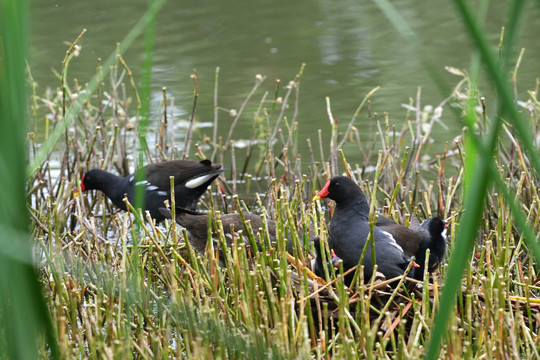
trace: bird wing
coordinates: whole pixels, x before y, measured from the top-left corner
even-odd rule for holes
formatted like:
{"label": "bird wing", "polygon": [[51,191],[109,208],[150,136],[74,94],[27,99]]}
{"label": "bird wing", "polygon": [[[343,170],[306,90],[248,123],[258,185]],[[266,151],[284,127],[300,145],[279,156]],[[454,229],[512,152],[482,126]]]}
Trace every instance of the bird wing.
{"label": "bird wing", "polygon": [[[157,186],[159,190],[169,191],[170,187],[170,177],[173,176],[175,187],[179,185],[183,185],[192,180],[201,176],[203,177],[199,182],[202,184],[207,181],[213,176],[222,172],[221,165],[213,164],[208,160],[204,160],[200,162],[189,160],[175,160],[166,162],[151,164],[146,167],[146,180],[152,185]],[[197,186],[189,186],[193,188]]]}

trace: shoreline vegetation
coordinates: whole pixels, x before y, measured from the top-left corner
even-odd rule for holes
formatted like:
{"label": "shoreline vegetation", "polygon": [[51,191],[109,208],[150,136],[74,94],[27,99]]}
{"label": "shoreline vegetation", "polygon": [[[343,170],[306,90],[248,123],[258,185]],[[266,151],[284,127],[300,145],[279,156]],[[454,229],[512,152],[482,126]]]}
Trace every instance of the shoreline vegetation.
{"label": "shoreline vegetation", "polygon": [[[464,112],[474,88],[465,72],[448,69],[461,78],[451,95],[434,108],[417,105],[403,128],[390,124],[389,115],[379,119],[369,108],[369,93],[345,130],[337,127],[328,101],[330,144],[312,141],[310,154],[297,154],[297,100],[302,72],[286,86],[282,97],[260,87],[265,77],[257,76],[253,89],[235,111],[218,109],[214,126],[232,121],[228,138],[221,138],[210,128],[197,128],[197,117],[183,120],[188,130],[166,111],[170,99],[165,90],[159,120],[145,130],[149,146],[144,153],[145,163],[177,158],[189,153],[191,159],[209,159],[226,164],[227,171],[211,187],[197,207],[214,215],[250,211],[276,221],[277,245],[247,257],[242,244],[265,235],[258,229],[239,235],[238,246],[226,254],[227,268],[220,268],[217,249],[198,255],[185,239],[186,234],[178,225],[167,221],[160,227],[144,221],[144,214],[119,212],[99,191],[73,196],[83,171],[96,167],[127,175],[139,157],[137,141],[139,135],[136,82],[120,55],[109,76],[101,81],[96,92],[85,101],[72,126],[64,133],[63,142],[29,178],[27,193],[40,279],[51,314],[62,357],[96,358],[126,356],[142,358],[423,358],[434,322],[435,310],[440,306],[442,281],[449,275],[446,263],[437,275],[418,283],[413,290],[402,285],[394,290],[379,279],[347,289],[340,274],[329,284],[309,276],[306,267],[313,251],[308,232],[311,227],[325,242],[332,205],[310,200],[330,176],[345,173],[355,178],[371,201],[373,213],[388,216],[406,225],[413,214],[422,220],[437,215],[448,219],[449,258],[455,250],[456,231],[462,215],[466,154],[465,131],[449,141],[443,154],[429,154],[431,126],[449,117],[450,107]],[[474,248],[459,288],[440,356],[444,358],[457,354],[466,358],[538,357],[537,337],[540,312],[540,280],[522,235],[502,195],[489,190]],[[511,127],[505,124],[495,157],[499,172],[534,228],[539,229],[537,180]],[[32,113],[46,112],[47,124],[43,134],[48,136],[83,88],[66,80],[64,92],[52,92],[32,98]],[[242,157],[234,144],[234,127],[240,117],[254,118],[253,138]],[[488,127],[485,100],[479,97],[475,112],[475,130],[480,137]],[[533,96],[521,107],[530,119],[531,129],[538,129],[540,104]],[[353,124],[358,116],[368,117],[374,126],[368,141]],[[300,229],[292,259],[286,256],[287,229]],[[349,163],[343,147],[354,148],[365,153],[365,163]],[[31,160],[41,147],[34,134],[29,137]],[[217,221],[209,224],[224,241],[223,229]],[[189,134],[179,142],[173,135],[180,130]],[[46,357],[46,345],[40,351]]]}

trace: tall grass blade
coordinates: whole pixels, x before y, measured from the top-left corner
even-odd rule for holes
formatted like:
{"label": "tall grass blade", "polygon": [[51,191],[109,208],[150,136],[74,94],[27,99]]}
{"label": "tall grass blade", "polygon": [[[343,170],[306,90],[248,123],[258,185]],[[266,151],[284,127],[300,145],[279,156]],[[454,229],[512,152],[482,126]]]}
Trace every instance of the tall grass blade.
{"label": "tall grass blade", "polygon": [[[508,73],[507,68],[502,67],[508,61],[499,62],[496,55],[493,52],[485,34],[477,20],[474,19],[474,15],[466,2],[461,0],[456,0],[456,4],[468,30],[470,31],[472,39],[476,45],[486,65],[486,69],[496,88],[500,105],[503,110],[501,115],[508,114],[509,118],[517,131],[523,146],[527,152],[531,159],[531,164],[538,175],[540,173],[540,154],[534,145],[533,140],[526,122],[520,113],[515,103],[511,85],[507,75]],[[509,29],[516,29],[521,17],[519,12],[525,9],[521,6],[512,6],[513,12],[509,20],[510,24]],[[505,58],[509,57],[514,44],[508,43],[504,43],[508,50],[502,51]],[[517,36],[513,32],[518,30],[513,30],[508,41],[515,41]],[[515,0],[514,2],[526,3],[522,0]]]}
{"label": "tall grass blade", "polygon": [[[469,187],[464,200],[465,211],[462,223],[458,230],[455,243],[455,249],[448,266],[448,276],[444,284],[443,293],[453,294],[442,297],[439,310],[436,314],[426,357],[428,359],[436,359],[440,349],[441,341],[446,331],[449,318],[455,304],[457,291],[468,259],[470,259],[483,208],[484,200],[489,184],[488,178],[499,175],[493,174],[495,167],[492,161],[499,130],[501,126],[503,113],[508,113],[530,156],[537,173],[540,173],[540,159],[529,135],[524,122],[514,102],[510,81],[506,78],[508,62],[516,35],[517,24],[522,14],[523,4],[515,4],[522,1],[514,1],[509,19],[511,34],[505,43],[506,49],[503,53],[502,61],[498,61],[496,56],[490,49],[489,43],[478,21],[474,17],[471,10],[464,1],[456,0],[457,7],[480,53],[490,75],[497,89],[499,110],[491,127],[490,139],[485,143],[475,140],[469,135],[471,142],[475,142],[475,148],[469,147],[469,153],[467,159],[476,158],[467,162],[465,182]],[[526,237],[531,244],[536,240]],[[474,128],[470,127],[471,134]],[[537,256],[534,251],[532,255]]]}
{"label": "tall grass blade", "polygon": [[[475,133],[473,108],[475,99],[473,88],[469,108],[465,123],[469,128],[466,146],[466,174],[465,183],[466,187],[464,203],[465,212],[456,236],[453,254],[449,261],[448,274],[443,291],[452,295],[442,297],[440,308],[436,316],[427,355],[428,360],[436,358],[440,348],[440,342],[446,330],[446,325],[455,303],[455,295],[461,282],[461,278],[467,263],[470,258],[483,210],[484,200],[490,183],[489,179],[495,177],[495,182],[513,209],[515,218],[524,232],[524,237],[532,253],[538,260],[539,250],[531,229],[525,222],[524,217],[518,210],[503,181],[499,181],[499,175],[492,160],[503,115],[508,114],[522,141],[524,147],[530,157],[533,168],[540,174],[540,157],[532,141],[527,124],[517,109],[508,77],[508,65],[513,54],[513,48],[518,36],[519,27],[526,1],[515,1],[511,3],[500,62],[492,51],[478,20],[475,20],[465,1],[455,0],[459,12],[486,66],[488,73],[495,84],[499,100],[497,113],[493,121],[487,141],[481,141]],[[383,0],[374,0],[394,26],[413,48],[428,71],[444,94],[448,87],[438,74],[424,53],[413,32],[390,2]],[[473,57],[472,74],[478,74],[478,59]],[[479,14],[484,17],[487,2],[483,2]]]}
{"label": "tall grass blade", "polygon": [[[25,70],[29,23],[29,1],[9,0],[0,2],[0,128],[0,168],[2,176],[0,178],[0,358],[31,359],[38,357],[38,341],[46,335],[52,358],[58,358],[58,349],[48,310],[45,304],[37,274],[32,261],[32,246],[28,232],[29,226],[29,218],[26,205],[26,185],[25,166],[26,162],[27,100],[29,95]],[[15,248],[18,253],[14,256],[4,249]]]}

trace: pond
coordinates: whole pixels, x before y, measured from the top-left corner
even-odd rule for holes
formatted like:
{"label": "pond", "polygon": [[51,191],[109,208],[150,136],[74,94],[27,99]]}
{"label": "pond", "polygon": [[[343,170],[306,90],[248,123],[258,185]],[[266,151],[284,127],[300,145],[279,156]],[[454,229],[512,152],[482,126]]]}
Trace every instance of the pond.
{"label": "pond", "polygon": [[[400,129],[407,113],[402,104],[408,104],[421,87],[421,104],[436,106],[449,94],[440,94],[418,57],[373,2],[313,0],[233,1],[204,0],[200,1],[169,1],[157,16],[152,91],[153,103],[160,104],[163,86],[175,99],[174,115],[179,118],[189,118],[193,101],[194,81],[190,78],[195,68],[199,76],[198,122],[211,124],[213,120],[213,97],[216,67],[220,67],[219,82],[220,107],[237,109],[253,86],[257,73],[267,77],[262,87],[272,99],[275,89],[275,79],[280,79],[280,96],[286,93],[286,84],[296,76],[302,64],[306,65],[301,81],[298,104],[298,140],[300,152],[306,149],[305,138],[317,139],[320,128],[326,140],[331,132],[324,97],[330,97],[333,116],[339,120],[339,130],[343,131],[366,93],[379,86],[380,90],[372,96],[371,110],[379,114],[388,113],[390,123]],[[88,30],[80,42],[81,54],[70,63],[69,77],[84,83],[94,74],[98,60],[107,58],[144,12],[147,1],[122,0],[66,1],[41,1],[33,2],[31,57],[32,74],[41,92],[46,87],[58,88],[60,84],[51,69],[60,70],[68,42],[72,42],[84,28]],[[443,0],[424,2],[403,0],[391,2],[415,33],[426,54],[451,86],[461,79],[445,71],[445,65],[467,70],[471,61],[472,47],[455,7],[450,2]],[[540,21],[538,9],[532,5],[523,23],[519,46],[527,48],[518,74],[519,96],[522,101],[527,97],[526,90],[534,89],[538,72]],[[441,151],[446,143],[459,133],[462,126],[450,111],[445,111],[442,120],[447,128],[437,124],[432,131],[435,142],[429,151]],[[495,48],[507,11],[507,1],[491,1],[485,22]],[[142,37],[123,56],[139,81],[143,49]],[[246,112],[234,134],[234,139],[250,139],[253,119],[252,112]],[[375,127],[369,125],[370,120],[365,109],[355,124],[361,136],[367,136]],[[226,137],[232,119],[225,113],[220,113],[219,134]],[[483,91],[488,98],[492,95],[484,79]],[[260,100],[260,94],[253,103],[254,108]],[[353,160],[357,153],[346,154]]]}

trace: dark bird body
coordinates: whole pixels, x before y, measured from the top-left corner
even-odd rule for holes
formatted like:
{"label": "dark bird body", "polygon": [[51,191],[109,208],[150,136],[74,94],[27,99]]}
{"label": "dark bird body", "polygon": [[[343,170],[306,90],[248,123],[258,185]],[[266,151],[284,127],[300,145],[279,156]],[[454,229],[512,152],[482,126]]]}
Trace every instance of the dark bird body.
{"label": "dark bird body", "polygon": [[[176,222],[186,229],[188,233],[188,239],[191,245],[200,253],[204,253],[207,247],[208,235],[208,214],[199,214],[187,213],[182,209],[177,209],[176,216]],[[247,249],[248,248],[246,228],[240,214],[236,213],[229,213],[220,216],[226,241],[228,247],[232,247],[233,236],[238,236],[236,233],[241,230],[244,234],[243,237]],[[258,234],[259,229],[263,228],[263,220],[259,215],[245,212],[244,217],[247,223],[248,221],[255,235],[255,239],[259,240]],[[276,226],[273,220],[268,219],[266,223],[268,231],[268,239],[272,244],[276,244]],[[170,219],[172,215],[171,211],[162,207],[160,210],[165,217]],[[289,236],[287,244],[287,251],[293,255],[293,246]],[[214,248],[217,248],[217,238],[214,231],[211,236],[214,242]],[[258,249],[262,249],[260,242],[256,241]],[[220,262],[224,259],[222,252],[220,255]],[[310,229],[310,237],[314,236]],[[300,240],[303,234],[299,234]],[[235,234],[230,230],[233,229]]]}
{"label": "dark bird body", "polygon": [[[330,179],[322,190],[315,196],[315,200],[326,197],[335,201],[336,205],[334,213],[328,228],[329,236],[329,246],[343,262],[344,270],[348,270],[358,264],[370,233],[369,218],[369,207],[366,197],[358,185],[352,180],[343,176],[337,176]],[[388,279],[403,275],[410,261],[410,257],[405,254],[392,235],[379,227],[375,226],[373,230],[373,234],[377,271],[381,272]],[[364,265],[364,278],[367,282],[373,274],[373,260],[371,252],[371,246],[368,245],[362,264]],[[352,275],[345,281],[350,282]]]}
{"label": "dark bird body", "polygon": [[[170,182],[170,176],[174,177],[175,204],[186,209],[194,209],[199,199],[204,193],[208,187],[223,171],[220,164],[213,164],[208,160],[198,161],[184,160],[176,160],[147,165],[144,169],[146,179],[139,182],[145,187],[145,210],[149,211],[151,217],[159,222],[165,219],[158,209],[164,206],[165,199],[171,201]],[[106,171],[94,168],[83,175],[80,186],[82,191],[96,189],[101,191],[117,206],[122,210],[126,210],[126,206],[123,200],[126,194],[130,203],[134,204],[136,181],[136,172],[126,177],[121,177]]]}
{"label": "dark bird body", "polygon": [[446,244],[445,235],[446,223],[442,219],[435,217],[426,220],[420,224],[414,217],[415,222],[411,222],[411,228],[398,224],[389,218],[380,216],[377,221],[376,226],[389,233],[393,236],[396,241],[403,249],[406,255],[411,256],[415,256],[415,261],[420,267],[415,270],[414,277],[419,280],[423,279],[426,250],[430,249],[430,255],[428,265],[428,272],[434,272],[443,261],[446,253]]}

